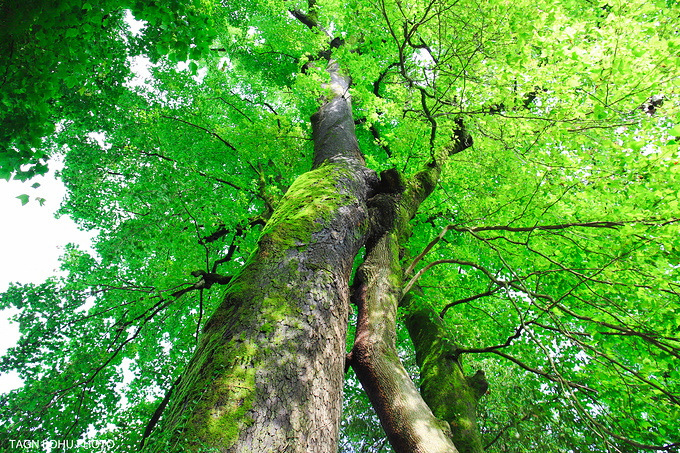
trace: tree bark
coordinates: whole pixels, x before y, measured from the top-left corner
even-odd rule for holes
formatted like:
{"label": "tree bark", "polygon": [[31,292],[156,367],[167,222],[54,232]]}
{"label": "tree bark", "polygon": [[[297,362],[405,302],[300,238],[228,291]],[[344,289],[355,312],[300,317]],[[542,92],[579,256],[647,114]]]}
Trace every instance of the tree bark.
{"label": "tree bark", "polygon": [[[354,298],[358,306],[357,332],[354,346],[350,354],[349,360],[380,419],[392,447],[397,453],[418,452],[456,452],[447,423],[437,419],[422,398],[399,359],[395,343],[397,306],[401,295],[401,269],[399,261],[399,248],[396,230],[392,228],[367,246],[367,257],[355,275]],[[385,205],[391,204],[396,208],[395,200],[381,194],[382,202],[377,204],[386,210]]]}
{"label": "tree bark", "polygon": [[341,415],[349,294],[348,284],[355,255],[364,243],[368,217],[366,202],[379,180],[374,172],[366,169],[356,139],[347,88],[349,82],[338,75],[336,65],[328,70],[335,71],[333,91],[335,96],[312,117],[315,148],[313,169],[295,180],[264,228],[255,251],[226,289],[223,302],[206,324],[195,353],[172,399],[162,433],[148,447],[157,451],[197,451],[208,446],[222,452],[336,452]]}
{"label": "tree bark", "polygon": [[358,314],[355,344],[348,358],[379,417],[392,446],[397,453],[416,452],[456,452],[448,422],[435,417],[406,372],[397,355],[395,343],[397,308],[402,295],[403,273],[401,266],[401,246],[407,243],[411,233],[409,222],[415,215],[420,205],[434,191],[441,172],[443,162],[451,155],[462,151],[471,145],[472,141],[459,121],[459,129],[455,131],[452,147],[406,182],[396,170],[381,172],[381,192],[369,201],[371,233],[367,244],[365,261],[357,270],[353,290],[353,297],[358,307]]}
{"label": "tree bark", "polygon": [[477,422],[477,407],[479,399],[485,394],[488,388],[488,383],[482,370],[477,371],[474,375],[466,377],[463,372],[463,368],[457,346],[450,339],[450,335],[446,330],[442,320],[434,309],[428,304],[421,301],[416,302],[408,294],[402,302],[406,314],[404,320],[416,352],[416,360],[420,369],[421,383],[421,395],[437,417],[448,422],[450,426],[454,442],[460,453],[483,453],[483,448]]}

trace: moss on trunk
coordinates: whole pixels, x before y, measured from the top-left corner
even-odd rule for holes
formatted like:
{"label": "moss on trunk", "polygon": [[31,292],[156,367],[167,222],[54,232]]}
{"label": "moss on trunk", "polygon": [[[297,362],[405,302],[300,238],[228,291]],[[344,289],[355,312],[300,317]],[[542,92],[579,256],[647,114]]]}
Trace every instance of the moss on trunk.
{"label": "moss on trunk", "polygon": [[299,178],[292,186],[263,231],[256,250],[244,267],[227,288],[223,302],[207,323],[195,355],[176,391],[166,422],[172,449],[198,450],[203,446],[221,451],[334,451],[341,409],[346,324],[348,315],[348,280],[354,256],[363,242],[361,225],[366,221],[366,211],[361,201],[367,191],[363,168],[346,162],[325,164]]}
{"label": "moss on trunk", "polygon": [[226,287],[224,300],[206,324],[194,356],[175,391],[165,416],[164,433],[148,442],[148,449],[158,451],[200,451],[204,449],[223,452],[335,452],[341,415],[349,293],[348,283],[355,255],[364,243],[368,219],[366,203],[378,181],[374,172],[366,169],[357,145],[348,99],[338,96],[320,108],[313,118],[315,156],[313,169],[299,177],[284,196],[264,228],[256,249],[242,269]]}
{"label": "moss on trunk", "polygon": [[430,305],[407,296],[402,303],[406,314],[404,318],[406,326],[413,341],[421,377],[421,394],[436,416],[450,424],[454,443],[461,453],[482,453],[483,449],[476,418],[478,400],[487,390],[488,384],[481,370],[472,376],[466,377],[456,348],[437,313]]}
{"label": "moss on trunk", "polygon": [[406,215],[400,193],[382,193],[369,201],[372,217],[372,234],[366,249],[366,259],[357,271],[353,288],[354,298],[358,306],[358,316],[355,343],[350,355],[349,360],[379,417],[393,449],[399,453],[414,452],[451,453],[457,451],[451,440],[448,424],[436,418],[422,398],[398,357],[395,343],[397,308],[401,297],[402,273],[399,257],[399,217]]}

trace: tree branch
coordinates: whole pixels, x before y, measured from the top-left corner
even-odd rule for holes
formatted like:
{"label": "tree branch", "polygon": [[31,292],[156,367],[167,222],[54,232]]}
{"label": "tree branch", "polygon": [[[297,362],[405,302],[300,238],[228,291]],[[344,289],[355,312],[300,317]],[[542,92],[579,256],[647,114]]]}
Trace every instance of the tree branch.
{"label": "tree branch", "polygon": [[216,138],[232,150],[237,152],[236,148],[224,139],[218,134],[204,127],[197,125],[185,120],[171,116],[163,115],[159,115],[164,118],[173,120],[190,126],[201,130]]}
{"label": "tree branch", "polygon": [[462,299],[457,300],[446,305],[442,310],[439,315],[442,319],[448,310],[454,306],[469,302],[485,297],[492,295],[500,289],[498,287],[491,290],[486,291],[486,292],[475,295]]}
{"label": "tree branch", "polygon": [[[250,193],[254,195],[259,196],[258,194],[248,188],[244,188],[233,183],[217,177],[208,174],[200,170],[191,170],[196,172],[200,175],[207,178],[212,179],[233,188],[233,189]],[[176,160],[168,157],[158,153],[155,153],[142,150],[138,150],[141,154],[152,157],[157,157],[164,160],[178,164],[181,164]]]}
{"label": "tree branch", "polygon": [[151,418],[147,424],[140,444],[139,449],[142,450],[144,446],[146,440],[149,436],[158,422],[161,416],[171,397],[174,390],[181,381],[182,377],[183,376],[179,376],[171,386],[166,393],[163,399],[155,411]]}
{"label": "tree branch", "polygon": [[560,382],[564,383],[570,387],[581,390],[589,392],[597,393],[597,391],[588,387],[584,385],[575,383],[564,379],[564,378],[555,376],[537,369],[531,367],[527,365],[518,359],[514,357],[496,350],[484,351],[489,352],[495,354],[504,358],[514,363],[519,366],[525,370],[530,372],[541,376],[553,382],[560,383]]}

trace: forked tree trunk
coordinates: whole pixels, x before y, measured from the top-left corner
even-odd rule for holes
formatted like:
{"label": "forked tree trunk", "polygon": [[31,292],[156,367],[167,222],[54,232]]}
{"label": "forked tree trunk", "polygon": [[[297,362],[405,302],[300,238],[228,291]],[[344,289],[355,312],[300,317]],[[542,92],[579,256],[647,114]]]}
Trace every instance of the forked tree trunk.
{"label": "forked tree trunk", "polygon": [[399,359],[395,345],[397,308],[401,293],[401,269],[399,261],[399,247],[396,232],[392,229],[367,246],[367,258],[357,272],[353,289],[358,309],[357,329],[355,343],[350,355],[350,362],[380,419],[392,448],[398,453],[454,453],[456,449],[450,437],[450,431],[447,423],[436,418],[419,393]]}
{"label": "forked tree trunk", "polygon": [[435,189],[441,172],[443,162],[451,155],[462,151],[471,146],[472,142],[459,120],[450,149],[415,175],[407,182],[403,182],[400,174],[395,169],[381,174],[383,192],[369,200],[371,233],[367,246],[366,259],[357,271],[352,295],[359,309],[355,344],[349,356],[349,360],[378,415],[392,446],[397,453],[416,452],[457,452],[448,420],[437,418],[416,389],[397,355],[395,344],[397,307],[402,297],[403,275],[401,259],[402,247],[408,242],[410,235],[409,221],[413,218],[421,204]]}
{"label": "forked tree trunk", "polygon": [[334,97],[312,117],[315,144],[313,169],[302,175],[293,183],[263,230],[256,249],[240,272],[228,286],[222,303],[206,324],[196,351],[171,399],[162,434],[148,447],[157,451],[195,451],[207,447],[223,452],[335,452],[341,418],[349,295],[348,285],[354,257],[364,242],[368,219],[366,201],[378,181],[375,173],[366,169],[357,144],[349,99],[343,97],[346,87],[339,86]]}
{"label": "forked tree trunk", "polygon": [[[356,342],[349,360],[367,391],[396,452],[456,452],[447,422],[436,419],[408,376],[396,354],[395,335],[396,311],[401,295],[400,241],[408,241],[408,223],[423,200],[434,190],[441,170],[441,162],[431,164],[402,188],[396,172],[386,172],[381,183],[373,171],[366,169],[356,139],[348,91],[349,79],[341,76],[334,61],[329,64],[332,98],[313,115],[314,167],[294,182],[267,223],[251,257],[226,288],[223,301],[206,324],[195,353],[172,396],[160,435],[153,436],[146,449],[154,451],[195,451],[211,449],[223,452],[336,452],[341,411],[349,296],[348,284],[355,255],[370,234],[366,261],[357,272],[355,295],[359,310]],[[470,145],[461,138],[451,152],[458,152]],[[371,214],[366,204],[371,197]]]}

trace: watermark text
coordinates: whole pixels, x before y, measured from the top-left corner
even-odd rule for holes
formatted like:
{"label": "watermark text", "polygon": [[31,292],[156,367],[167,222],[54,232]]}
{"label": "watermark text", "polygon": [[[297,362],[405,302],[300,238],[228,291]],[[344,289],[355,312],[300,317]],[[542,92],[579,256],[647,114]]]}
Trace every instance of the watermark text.
{"label": "watermark text", "polygon": [[51,440],[47,439],[43,440],[36,440],[32,439],[20,440],[9,439],[11,449],[22,449],[41,450],[50,453],[54,451],[66,451],[78,449],[85,449],[95,451],[105,451],[111,449],[116,443],[112,440]]}

